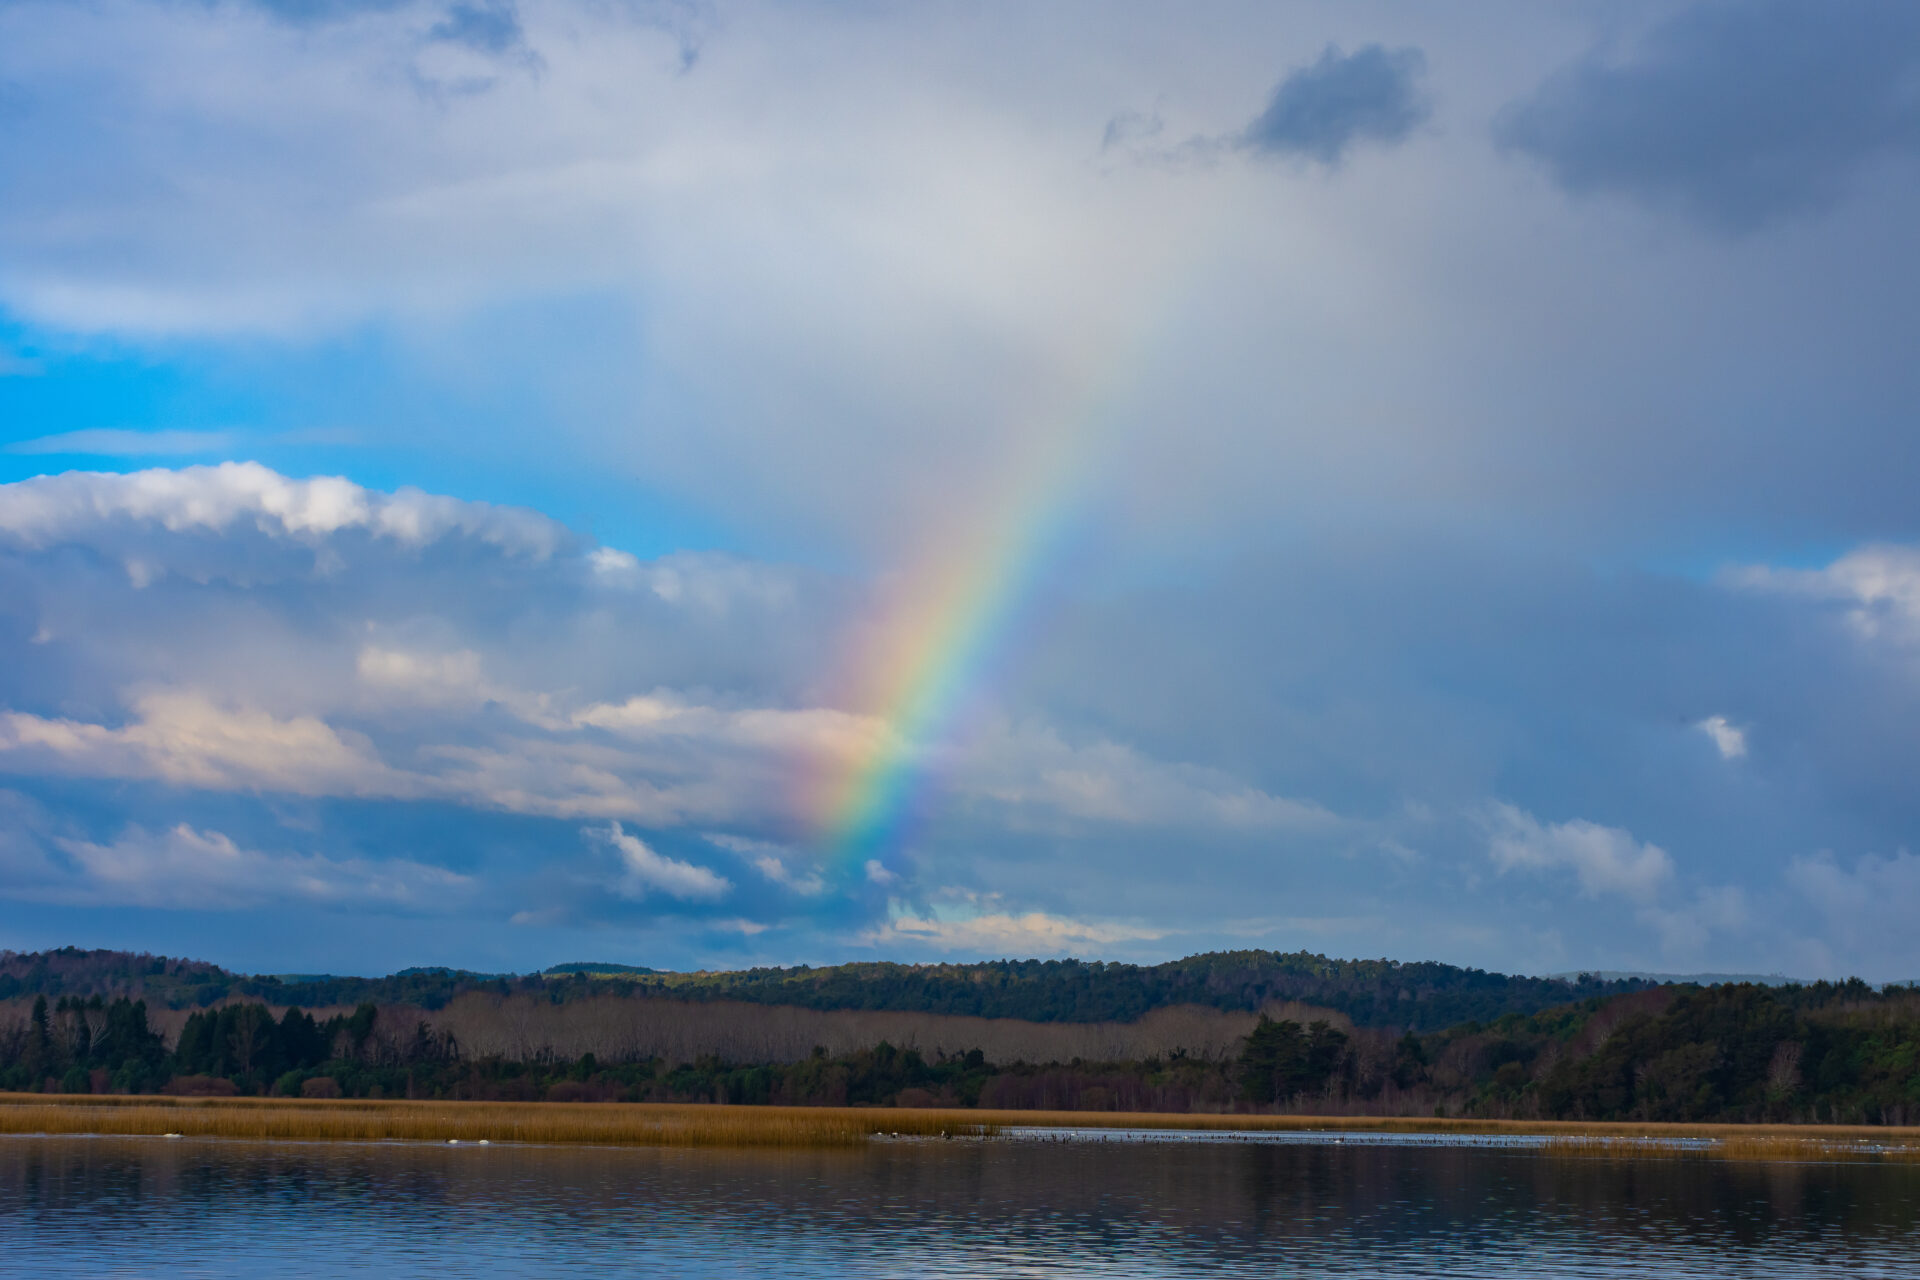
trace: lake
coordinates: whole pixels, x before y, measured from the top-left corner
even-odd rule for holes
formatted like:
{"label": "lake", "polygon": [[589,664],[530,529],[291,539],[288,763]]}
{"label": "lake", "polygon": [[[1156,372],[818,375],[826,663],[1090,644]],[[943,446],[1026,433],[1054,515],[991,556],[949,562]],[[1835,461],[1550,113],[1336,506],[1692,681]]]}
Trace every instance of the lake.
{"label": "lake", "polygon": [[311,1144],[116,1138],[0,1137],[0,1268],[6,1275],[215,1277],[260,1275],[973,1277],[1132,1276],[1669,1276],[1920,1275],[1920,1168],[1906,1165],[1742,1163],[1697,1158],[1573,1159],[1520,1145],[1342,1138],[1318,1134],[1252,1141],[1096,1140],[1088,1136],[881,1142],[863,1150],[781,1152],[401,1144]]}

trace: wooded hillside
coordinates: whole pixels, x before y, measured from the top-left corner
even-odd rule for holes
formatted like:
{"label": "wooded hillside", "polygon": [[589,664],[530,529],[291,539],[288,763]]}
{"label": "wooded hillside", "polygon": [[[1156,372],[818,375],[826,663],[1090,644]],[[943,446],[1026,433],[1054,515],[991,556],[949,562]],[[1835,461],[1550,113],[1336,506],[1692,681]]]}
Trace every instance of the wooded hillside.
{"label": "wooded hillside", "polygon": [[1274,1003],[1294,1002],[1336,1012],[1358,1027],[1427,1031],[1648,988],[1647,980],[1510,976],[1431,962],[1337,960],[1307,952],[1238,951],[1203,954],[1155,966],[1061,960],[929,965],[870,963],[687,974],[640,972],[618,966],[571,964],[540,975],[490,975],[443,969],[416,969],[381,978],[240,975],[198,962],[116,952],[69,949],[30,954],[0,953],[0,999],[34,995],[135,996],[172,1009],[204,1008],[235,997],[312,1008],[405,1004],[436,1011],[468,991],[526,996],[559,1002],[610,997],[749,1003],[818,1010],[863,1010],[1087,1024],[1132,1022],[1157,1009],[1187,1005],[1248,1014]]}
{"label": "wooded hillside", "polygon": [[69,1093],[152,1092],[388,1097],[979,1106],[1013,1108],[1471,1116],[1590,1120],[1912,1123],[1920,1117],[1920,993],[1848,983],[1776,988],[1744,984],[1662,987],[1422,1034],[1359,1027],[1335,1012],[1278,1004],[1257,1015],[1185,1005],[1159,1009],[1131,1023],[1090,1024],[597,996],[558,1002],[521,993],[465,992],[437,1011],[403,1004],[310,1012],[237,999],[202,1010],[156,1010],[126,996],[19,997],[0,1010],[0,1089]]}

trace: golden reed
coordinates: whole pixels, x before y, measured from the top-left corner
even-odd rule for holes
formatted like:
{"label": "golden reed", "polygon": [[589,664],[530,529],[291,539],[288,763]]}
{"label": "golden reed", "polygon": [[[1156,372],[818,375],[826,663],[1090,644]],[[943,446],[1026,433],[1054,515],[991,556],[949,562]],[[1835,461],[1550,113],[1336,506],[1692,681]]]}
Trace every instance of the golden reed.
{"label": "golden reed", "polygon": [[1546,1136],[1548,1154],[1595,1158],[1710,1158],[1786,1161],[1853,1159],[1920,1160],[1920,1127],[1710,1125],[1256,1115],[532,1102],[478,1102],[0,1094],[0,1134],[149,1135],[319,1141],[471,1141],[644,1146],[826,1147],[863,1145],[876,1137],[991,1137],[1011,1128],[1312,1131]]}
{"label": "golden reed", "polygon": [[315,1141],[469,1141],[646,1146],[832,1147],[864,1144],[877,1134],[924,1137],[985,1135],[993,1128],[963,1113],[918,1112],[889,1109],[745,1107],[658,1104],[530,1103],[191,1098],[0,1095],[0,1133],[150,1135]]}

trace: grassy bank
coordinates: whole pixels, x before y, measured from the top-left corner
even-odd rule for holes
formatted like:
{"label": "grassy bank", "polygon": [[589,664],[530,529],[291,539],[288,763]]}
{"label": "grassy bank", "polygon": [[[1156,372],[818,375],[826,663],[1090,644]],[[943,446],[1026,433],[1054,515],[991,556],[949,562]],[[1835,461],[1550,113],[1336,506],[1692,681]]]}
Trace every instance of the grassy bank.
{"label": "grassy bank", "polygon": [[[1458,1119],[816,1107],[734,1107],[713,1105],[324,1100],[74,1095],[0,1094],[0,1134],[138,1135],[322,1141],[463,1141],[652,1146],[819,1147],[864,1145],[878,1134],[908,1137],[990,1137],[1011,1128],[1140,1129],[1200,1131],[1426,1133],[1545,1136],[1552,1154],[1587,1157],[1696,1156],[1757,1160],[1880,1159],[1920,1160],[1920,1128],[1611,1123]],[[1674,1140],[1705,1142],[1707,1146],[1675,1147]]]}
{"label": "grassy bank", "polygon": [[320,1141],[473,1141],[640,1146],[826,1147],[863,1145],[877,1132],[914,1136],[979,1136],[993,1131],[977,1118],[954,1113],[845,1108],[728,1107],[705,1105],[448,1102],[0,1095],[0,1133],[138,1135]]}

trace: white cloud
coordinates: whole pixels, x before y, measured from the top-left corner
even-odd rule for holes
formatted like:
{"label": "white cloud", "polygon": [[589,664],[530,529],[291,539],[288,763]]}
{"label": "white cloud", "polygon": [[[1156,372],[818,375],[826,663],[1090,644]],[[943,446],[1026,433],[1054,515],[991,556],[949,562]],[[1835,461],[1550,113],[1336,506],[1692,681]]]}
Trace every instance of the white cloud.
{"label": "white cloud", "polygon": [[639,577],[643,571],[641,561],[630,553],[602,546],[589,553],[588,560],[594,571],[598,574],[614,577]]}
{"label": "white cloud", "polygon": [[1491,811],[1492,832],[1489,853],[1499,870],[1573,870],[1585,895],[1616,894],[1641,903],[1650,903],[1672,878],[1675,871],[1670,856],[1657,846],[1637,841],[1628,831],[1579,819],[1560,824],[1542,824],[1532,815],[1506,804],[1495,804]]}
{"label": "white cloud", "polygon": [[1729,572],[1726,577],[1729,584],[1750,589],[1789,593],[1854,605],[1847,617],[1862,635],[1911,642],[1920,641],[1920,547],[1880,544],[1858,548],[1820,569],[1806,570],[1753,566]]}
{"label": "white cloud", "polygon": [[892,730],[883,719],[827,708],[786,709],[761,707],[727,708],[692,703],[669,691],[659,689],[650,694],[632,697],[619,704],[594,703],[571,714],[575,725],[604,729],[629,738],[667,738],[700,739],[720,744],[837,759],[863,759],[893,740]]}
{"label": "white cloud", "polygon": [[1745,757],[1747,750],[1746,731],[1732,725],[1724,716],[1714,715],[1697,722],[1695,726],[1711,739],[1722,758],[1729,760]]}
{"label": "white cloud", "polygon": [[481,656],[473,650],[461,650],[449,653],[423,653],[369,646],[359,652],[356,662],[357,674],[362,682],[378,688],[384,697],[399,694],[431,703],[483,701],[489,696],[481,676]]}
{"label": "white cloud", "polygon": [[460,534],[512,555],[543,559],[556,555],[572,540],[563,527],[535,512],[455,499],[406,488],[392,494],[367,489],[339,477],[292,480],[254,462],[224,462],[216,466],[145,470],[126,474],[72,472],[0,485],[0,531],[33,549],[70,541],[96,541],[113,522],[126,521],[171,533],[197,531],[227,533],[246,527],[273,537],[313,542],[348,529],[362,530],[411,549]]}
{"label": "white cloud", "polygon": [[995,912],[948,917],[917,915],[899,910],[883,925],[867,933],[862,940],[876,946],[914,945],[939,951],[1011,957],[1045,954],[1060,954],[1078,949],[1157,939],[1164,936],[1166,931],[1115,923],[1086,921],[1034,911],[1018,914]]}
{"label": "white cloud", "polygon": [[718,553],[678,552],[645,563],[627,552],[601,547],[590,554],[589,560],[596,575],[608,583],[646,590],[668,603],[712,617],[724,617],[746,608],[781,610],[795,604],[794,577],[778,568]]}
{"label": "white cloud", "polygon": [[[116,475],[71,473],[0,487],[0,550],[60,611],[30,623],[88,682],[85,698],[47,691],[49,705],[124,709],[83,716],[0,707],[0,762],[21,773],[152,780],[206,790],[421,800],[547,817],[792,832],[816,821],[803,779],[913,752],[884,718],[811,702],[818,666],[785,657],[788,636],[800,655],[820,655],[845,625],[850,597],[810,598],[794,573],[712,556],[652,562],[580,543],[539,515],[406,491],[388,495],[339,479],[293,480],[251,463]],[[1338,820],[1320,806],[1270,793],[1214,768],[1159,760],[1111,738],[1072,741],[1039,719],[990,723],[970,746],[921,752],[953,793],[1020,826],[1058,831],[1117,826],[1255,831],[1331,829]],[[93,578],[75,592],[62,555],[78,547],[127,568],[123,582]],[[807,897],[823,891],[819,874],[782,854],[755,871]],[[419,554],[446,538],[471,538],[470,557]],[[654,577],[654,589],[629,592],[608,577]]]}
{"label": "white cloud", "polygon": [[582,833],[591,840],[608,844],[616,851],[626,872],[618,888],[623,895],[637,899],[658,891],[681,901],[700,902],[717,901],[732,889],[731,882],[708,869],[659,854],[638,838],[625,832],[617,821],[604,828],[587,828]]}
{"label": "white cloud", "polygon": [[269,854],[243,848],[224,834],[181,825],[154,833],[133,825],[108,845],[73,839],[58,839],[55,844],[72,859],[83,877],[81,884],[54,893],[56,900],[180,909],[241,909],[279,900],[326,904],[371,904],[443,909],[474,887],[468,876],[410,861],[333,860],[318,855]]}
{"label": "white cloud", "polygon": [[0,755],[14,769],[90,776],[148,778],[191,787],[222,790],[270,790],[306,795],[410,795],[421,790],[415,781],[385,767],[363,735],[336,730],[313,716],[278,717],[256,709],[224,707],[197,691],[142,692],[131,700],[136,719],[119,727],[0,710]]}
{"label": "white cloud", "polygon": [[422,651],[370,645],[361,648],[355,663],[357,679],[368,690],[374,706],[404,705],[452,711],[471,711],[489,703],[498,703],[527,724],[549,729],[564,727],[551,710],[554,699],[546,693],[524,691],[487,679],[483,671],[484,658],[477,650]]}
{"label": "white cloud", "polygon": [[743,857],[767,880],[807,897],[818,896],[827,890],[826,882],[817,870],[808,867],[796,872],[788,863],[800,857],[794,850],[777,844],[734,836],[709,834],[706,838],[711,843]]}

